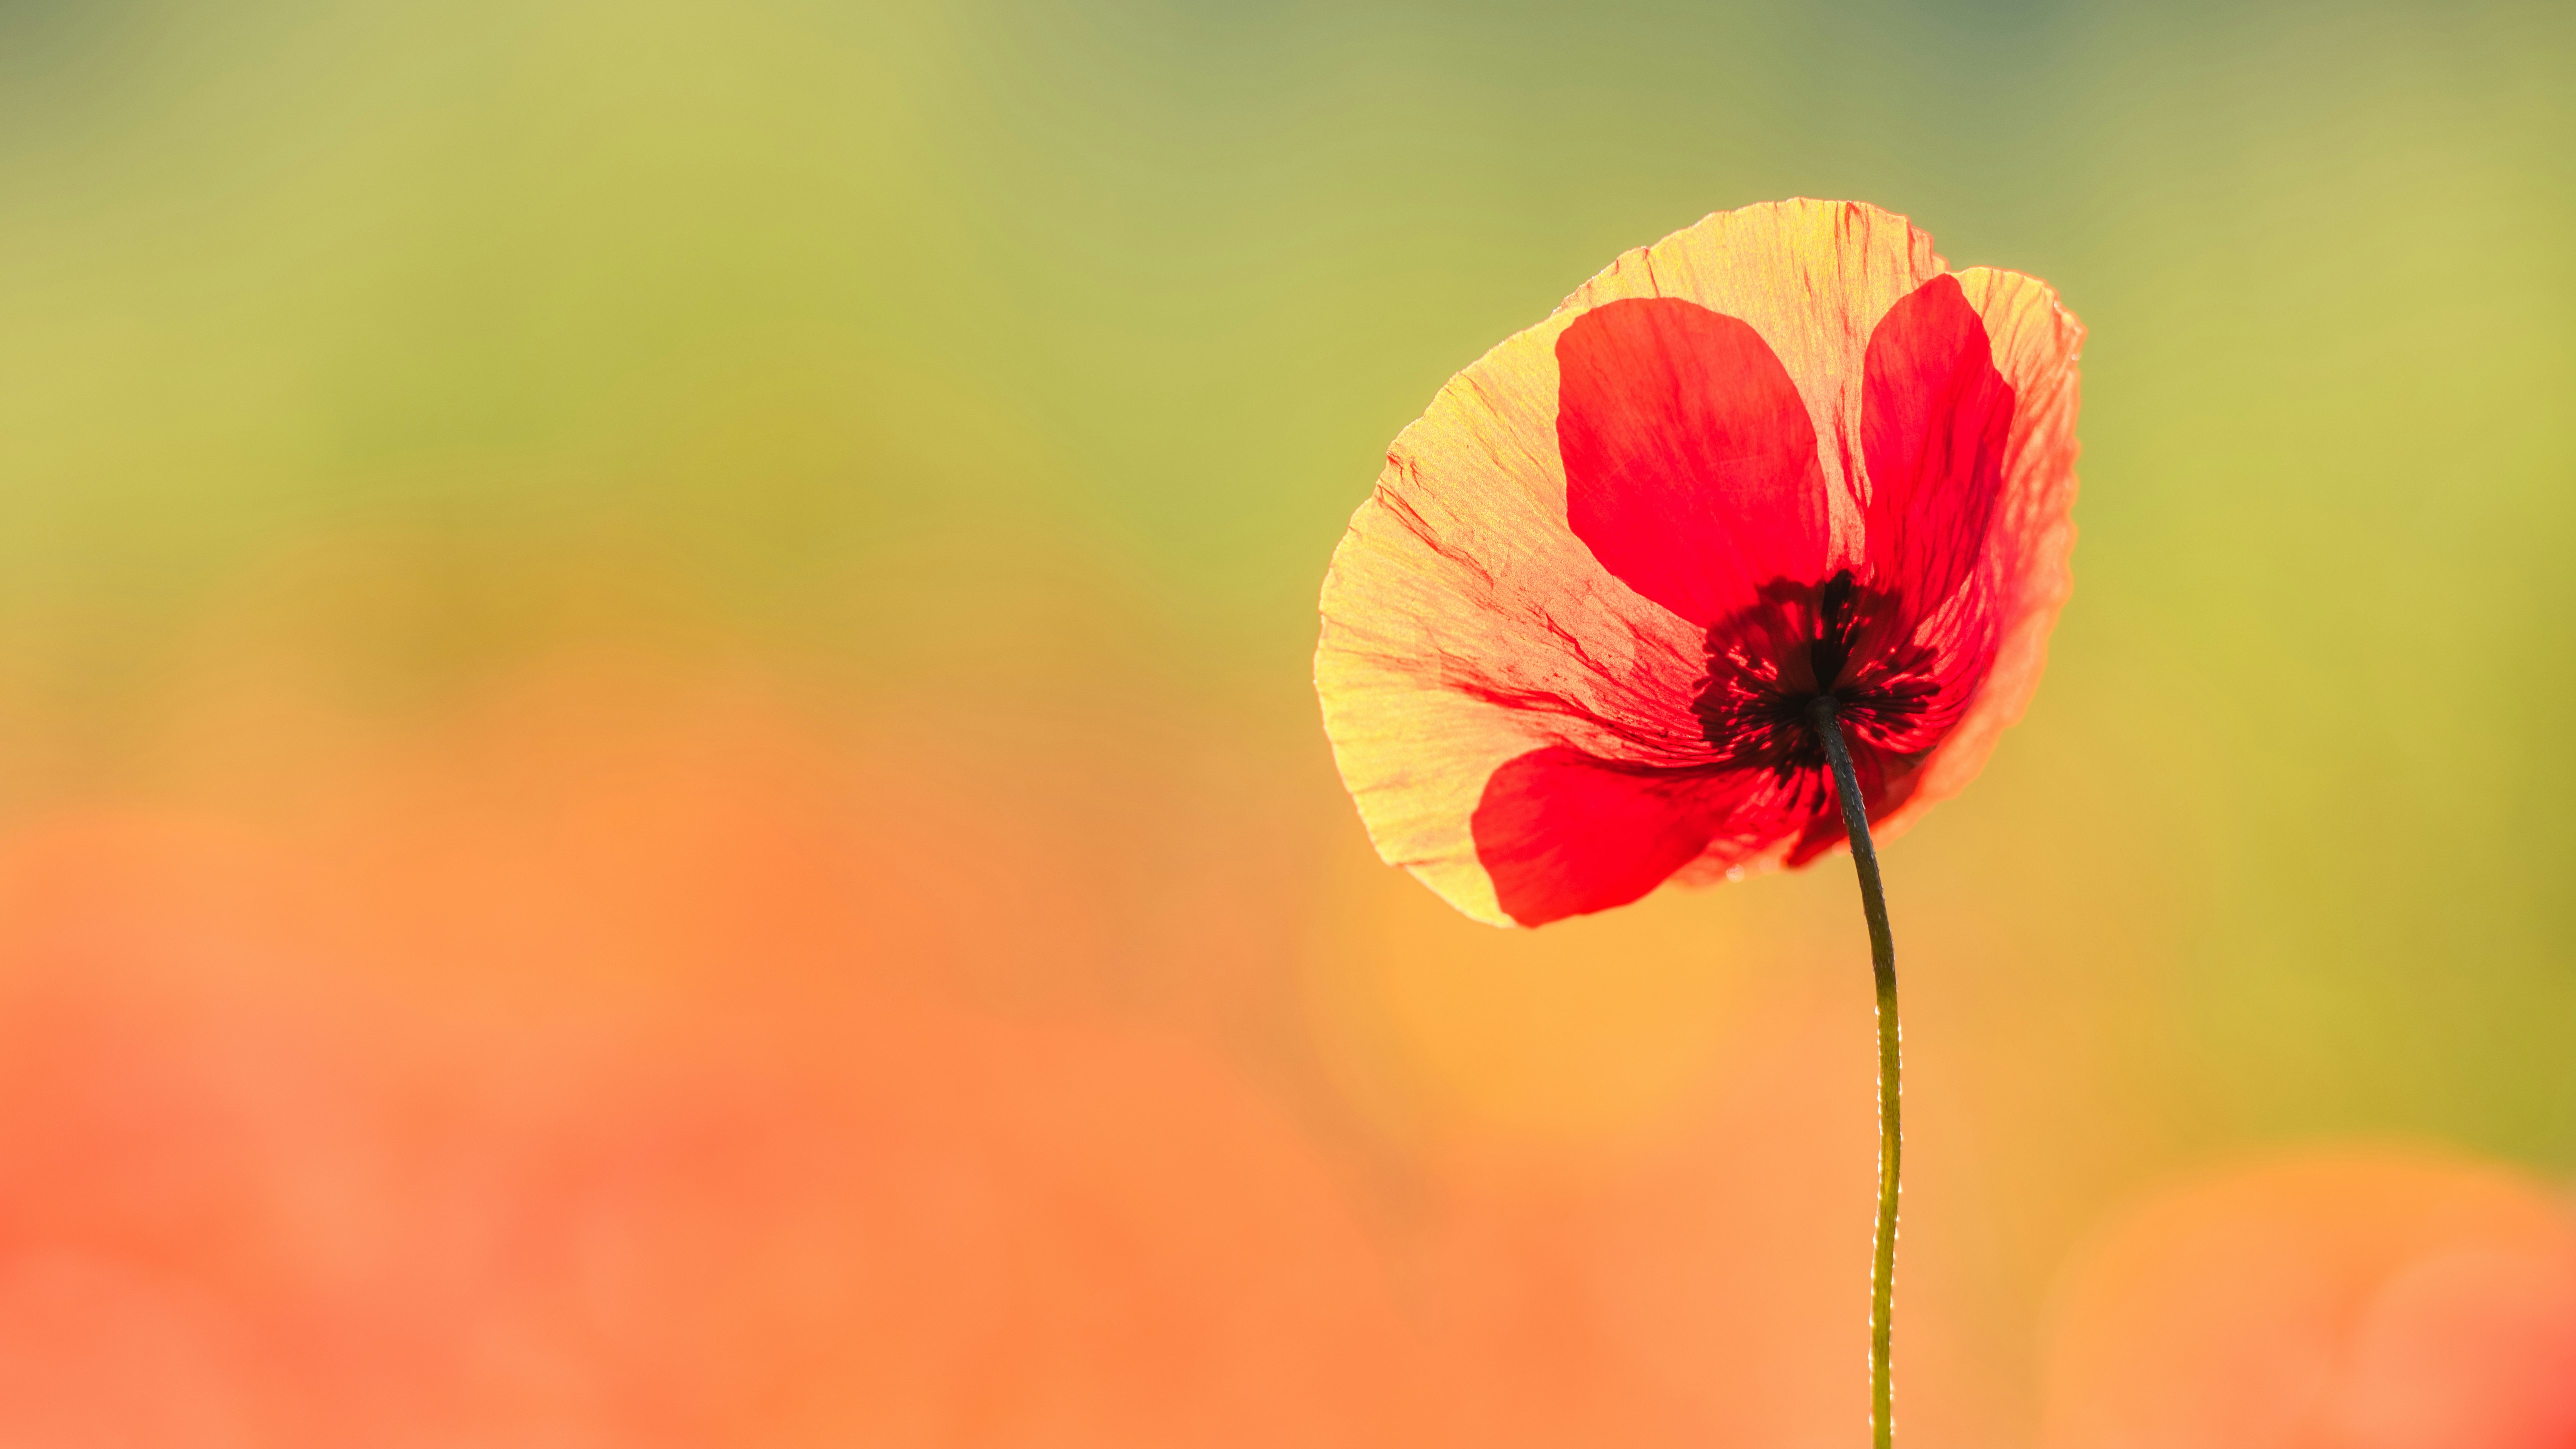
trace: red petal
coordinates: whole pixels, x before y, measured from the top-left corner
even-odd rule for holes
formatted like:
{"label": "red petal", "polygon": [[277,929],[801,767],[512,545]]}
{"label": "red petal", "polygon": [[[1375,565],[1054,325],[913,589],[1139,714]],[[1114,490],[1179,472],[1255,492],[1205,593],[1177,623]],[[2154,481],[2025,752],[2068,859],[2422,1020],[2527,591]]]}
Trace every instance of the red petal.
{"label": "red petal", "polygon": [[1605,568],[1638,593],[1695,623],[1709,625],[1752,603],[1761,584],[1783,577],[1803,581],[1822,577],[1828,541],[1827,505],[1814,425],[1796,387],[1769,345],[1744,321],[1677,298],[1631,298],[1607,303],[1577,318],[1556,341],[1560,373],[1558,439],[1566,477],[1568,523]]}
{"label": "red petal", "polygon": [[2014,392],[2013,414],[2003,451],[2000,490],[1983,548],[1988,570],[1972,577],[1962,592],[1990,622],[1993,654],[1970,704],[1920,767],[1916,785],[1879,833],[1899,833],[1931,806],[1961,789],[1979,770],[2003,729],[2020,717],[2042,671],[2049,630],[2070,589],[2078,395],[2078,359],[2084,331],[2042,282],[2017,274],[1976,267],[1956,275],[1959,288],[1980,319],[1994,366]]}
{"label": "red petal", "polygon": [[1490,776],[1470,823],[1479,860],[1494,884],[1499,906],[1515,921],[1527,927],[1625,904],[1646,895],[1707,848],[1726,814],[1759,777],[1747,772],[1676,771],[1613,763],[1561,746],[1534,750],[1507,761]]}
{"label": "red petal", "polygon": [[1984,325],[1954,276],[1943,274],[1898,301],[1874,329],[1864,363],[1862,437],[1871,490],[1865,520],[1868,561],[1876,584],[1907,599],[1914,618],[1931,616],[1977,569],[1986,554],[1989,526],[2003,488],[2005,448],[2015,408],[2015,392],[1997,369]]}

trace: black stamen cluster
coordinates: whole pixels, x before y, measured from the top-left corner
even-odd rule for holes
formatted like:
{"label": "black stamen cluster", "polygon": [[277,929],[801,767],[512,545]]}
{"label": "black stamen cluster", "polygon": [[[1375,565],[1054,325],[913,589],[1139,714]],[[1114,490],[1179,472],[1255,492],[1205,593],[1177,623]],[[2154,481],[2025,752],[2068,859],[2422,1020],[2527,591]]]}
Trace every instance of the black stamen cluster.
{"label": "black stamen cluster", "polygon": [[1892,734],[1921,707],[1932,686],[1882,659],[1898,603],[1891,595],[1862,586],[1848,568],[1817,585],[1778,580],[1763,589],[1757,605],[1708,629],[1709,678],[1692,703],[1705,740],[1718,751],[1722,763],[1742,768],[1768,768],[1783,777],[1827,767],[1826,751],[1812,724],[1811,708],[1818,696],[1829,695],[1854,735]]}

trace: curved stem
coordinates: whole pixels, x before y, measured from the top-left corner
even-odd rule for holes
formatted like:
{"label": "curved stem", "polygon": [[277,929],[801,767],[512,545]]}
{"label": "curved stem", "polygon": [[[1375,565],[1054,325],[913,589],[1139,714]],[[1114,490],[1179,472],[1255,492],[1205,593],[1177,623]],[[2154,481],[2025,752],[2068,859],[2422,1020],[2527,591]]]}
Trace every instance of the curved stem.
{"label": "curved stem", "polygon": [[1874,1449],[1890,1449],[1893,1434],[1891,1377],[1892,1287],[1897,1232],[1902,1148],[1901,1119],[1901,1054],[1893,944],[1881,879],[1862,796],[1831,695],[1817,697],[1809,716],[1830,762],[1860,886],[1873,957],[1879,1061],[1879,1191],[1872,1278],[1871,1331],[1872,1428]]}

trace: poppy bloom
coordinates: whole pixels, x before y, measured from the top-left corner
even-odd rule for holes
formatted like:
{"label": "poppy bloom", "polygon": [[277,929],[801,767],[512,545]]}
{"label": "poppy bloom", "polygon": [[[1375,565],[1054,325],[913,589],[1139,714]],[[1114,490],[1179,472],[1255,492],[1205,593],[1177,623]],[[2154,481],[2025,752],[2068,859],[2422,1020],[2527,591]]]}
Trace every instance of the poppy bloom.
{"label": "poppy bloom", "polygon": [[1720,214],[1615,261],[1540,324],[1510,338],[1454,378],[1394,444],[1373,496],[1356,512],[1324,587],[1316,679],[1338,764],[1379,852],[1479,921],[1534,925],[1631,902],[1671,878],[1691,883],[1812,859],[1847,838],[1815,705],[1839,720],[1868,819],[1880,835],[1900,828],[1973,775],[2036,685],[2048,629],[2068,590],[2079,326],[2037,279],[1983,268],[1954,273],[1906,220],[1863,204],[1795,200]]}

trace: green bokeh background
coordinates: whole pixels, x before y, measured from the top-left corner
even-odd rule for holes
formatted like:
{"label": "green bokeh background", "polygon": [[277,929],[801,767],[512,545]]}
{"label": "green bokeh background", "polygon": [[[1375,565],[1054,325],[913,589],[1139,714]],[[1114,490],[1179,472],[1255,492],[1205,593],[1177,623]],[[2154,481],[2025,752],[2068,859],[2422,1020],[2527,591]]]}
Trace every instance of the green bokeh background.
{"label": "green bokeh background", "polygon": [[[1315,796],[1318,852],[1354,850],[1306,686],[1316,582],[1384,447],[1449,375],[1619,253],[1718,209],[1790,194],[1862,198],[1911,215],[1953,260],[2043,275],[2088,325],[2077,585],[2035,707],[1973,791],[1892,851],[1900,909],[1952,934],[1922,1032],[1997,1001],[2101,1074],[2083,1108],[2126,1125],[2101,1190],[2236,1149],[2345,1133],[2429,1135],[2557,1173],[2576,1166],[2576,773],[2576,266],[2576,11],[2562,5],[1884,3],[1871,5],[1184,3],[160,0],[0,0],[0,805],[18,816],[150,787],[184,703],[243,630],[346,705],[400,723],[577,634],[675,642],[864,695],[983,696],[1031,680],[1024,735],[1043,750],[1049,679],[1138,674],[1240,726],[1249,764]],[[1644,908],[1703,920],[1847,912],[1848,881],[1820,874]],[[1079,628],[1052,619],[1058,595],[1111,600]],[[2059,1090],[2006,1064],[2001,1091]]]}

